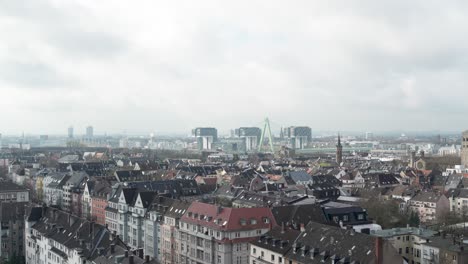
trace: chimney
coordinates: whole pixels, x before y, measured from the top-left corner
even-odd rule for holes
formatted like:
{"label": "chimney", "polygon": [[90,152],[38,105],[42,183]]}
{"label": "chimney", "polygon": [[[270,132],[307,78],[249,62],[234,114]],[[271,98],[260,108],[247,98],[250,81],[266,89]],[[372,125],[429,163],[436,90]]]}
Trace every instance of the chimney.
{"label": "chimney", "polygon": [[382,264],[383,262],[383,241],[382,237],[376,237],[375,240],[375,251],[376,263],[374,264]]}
{"label": "chimney", "polygon": [[115,244],[111,244],[110,247],[110,252],[111,254],[115,253]]}
{"label": "chimney", "polygon": [[300,225],[300,231],[303,232],[305,231],[305,226],[302,222]]}
{"label": "chimney", "polygon": [[218,206],[217,209],[217,215],[218,215],[222,212],[223,208],[220,206]]}
{"label": "chimney", "polygon": [[134,264],[134,256],[132,255],[130,256],[129,257],[129,264]]}
{"label": "chimney", "polygon": [[145,255],[145,263],[149,263],[150,259],[150,256],[149,255]]}
{"label": "chimney", "polygon": [[284,234],[285,232],[285,226],[283,221],[282,223],[281,230],[281,234]]}

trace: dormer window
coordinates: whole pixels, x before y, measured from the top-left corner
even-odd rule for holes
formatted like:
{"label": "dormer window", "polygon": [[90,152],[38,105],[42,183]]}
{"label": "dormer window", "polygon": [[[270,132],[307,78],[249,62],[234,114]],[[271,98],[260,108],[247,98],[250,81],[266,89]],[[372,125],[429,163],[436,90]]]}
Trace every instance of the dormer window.
{"label": "dormer window", "polygon": [[271,223],[270,222],[270,219],[266,217],[264,219],[263,217],[263,222],[267,224]]}
{"label": "dormer window", "polygon": [[257,220],[252,218],[250,221],[251,226],[252,225],[256,225],[257,224]]}

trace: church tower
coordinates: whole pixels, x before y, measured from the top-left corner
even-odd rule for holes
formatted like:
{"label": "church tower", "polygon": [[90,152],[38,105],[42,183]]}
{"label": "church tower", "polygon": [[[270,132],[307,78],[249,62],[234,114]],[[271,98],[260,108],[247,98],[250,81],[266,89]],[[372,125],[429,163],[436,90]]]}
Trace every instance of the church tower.
{"label": "church tower", "polygon": [[340,134],[338,134],[338,142],[336,146],[337,147],[336,154],[336,161],[339,166],[342,162],[342,151],[343,147],[341,143],[340,136]]}

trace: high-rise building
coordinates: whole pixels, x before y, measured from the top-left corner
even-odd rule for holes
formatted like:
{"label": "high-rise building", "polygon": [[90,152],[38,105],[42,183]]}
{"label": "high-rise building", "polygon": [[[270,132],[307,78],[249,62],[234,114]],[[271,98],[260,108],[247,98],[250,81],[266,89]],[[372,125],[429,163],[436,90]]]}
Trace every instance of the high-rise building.
{"label": "high-rise building", "polygon": [[465,168],[468,168],[468,130],[462,133],[462,137],[461,156],[461,164],[465,166]]}
{"label": "high-rise building", "polygon": [[74,130],[73,126],[70,126],[68,129],[68,138],[71,139],[74,137]]}
{"label": "high-rise building", "polygon": [[366,132],[365,135],[365,139],[368,140],[373,140],[373,133],[371,132]]}
{"label": "high-rise building", "polygon": [[212,148],[212,144],[217,141],[217,130],[216,128],[204,127],[200,127],[192,130],[192,135],[197,139],[198,147],[199,150],[211,150]]}
{"label": "high-rise building", "polygon": [[92,126],[88,126],[86,129],[86,137],[88,138],[92,138],[93,136],[93,128]]}
{"label": "high-rise building", "polygon": [[260,141],[261,136],[262,132],[260,128],[256,127],[240,127],[242,128],[235,129],[234,133],[236,137],[243,138],[245,141],[245,150],[248,151],[252,151],[256,150]]}
{"label": "high-rise building", "polygon": [[288,127],[283,129],[282,133],[284,137],[285,138],[289,140],[290,146],[294,149],[304,149],[311,140],[312,138],[312,131],[310,127],[302,126],[297,126],[299,127],[291,126],[293,127]]}

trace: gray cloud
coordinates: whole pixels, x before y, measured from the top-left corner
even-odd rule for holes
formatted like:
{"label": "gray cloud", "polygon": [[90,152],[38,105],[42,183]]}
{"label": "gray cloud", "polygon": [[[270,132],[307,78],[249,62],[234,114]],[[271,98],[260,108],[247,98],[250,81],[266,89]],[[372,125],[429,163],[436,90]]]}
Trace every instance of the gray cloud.
{"label": "gray cloud", "polygon": [[[466,71],[468,67],[468,4],[463,1],[445,3],[421,1],[329,1],[323,4],[306,0],[287,4],[282,1],[270,1],[267,7],[263,1],[241,1],[222,3],[218,1],[166,3],[142,0],[137,6],[129,1],[58,1],[38,0],[28,2],[0,1],[0,29],[6,33],[0,44],[0,89],[22,100],[27,107],[21,108],[12,103],[0,105],[0,111],[9,111],[8,121],[13,124],[20,115],[25,122],[20,129],[50,133],[63,133],[71,122],[77,127],[95,123],[96,131],[173,132],[187,132],[192,126],[209,125],[225,130],[242,125],[257,125],[268,115],[277,125],[305,124],[319,130],[381,130],[466,129],[460,122],[468,110],[464,100],[468,95]],[[49,121],[47,128],[37,129],[37,119]],[[44,91],[39,102],[38,91]],[[20,131],[12,126],[10,133]]]}

